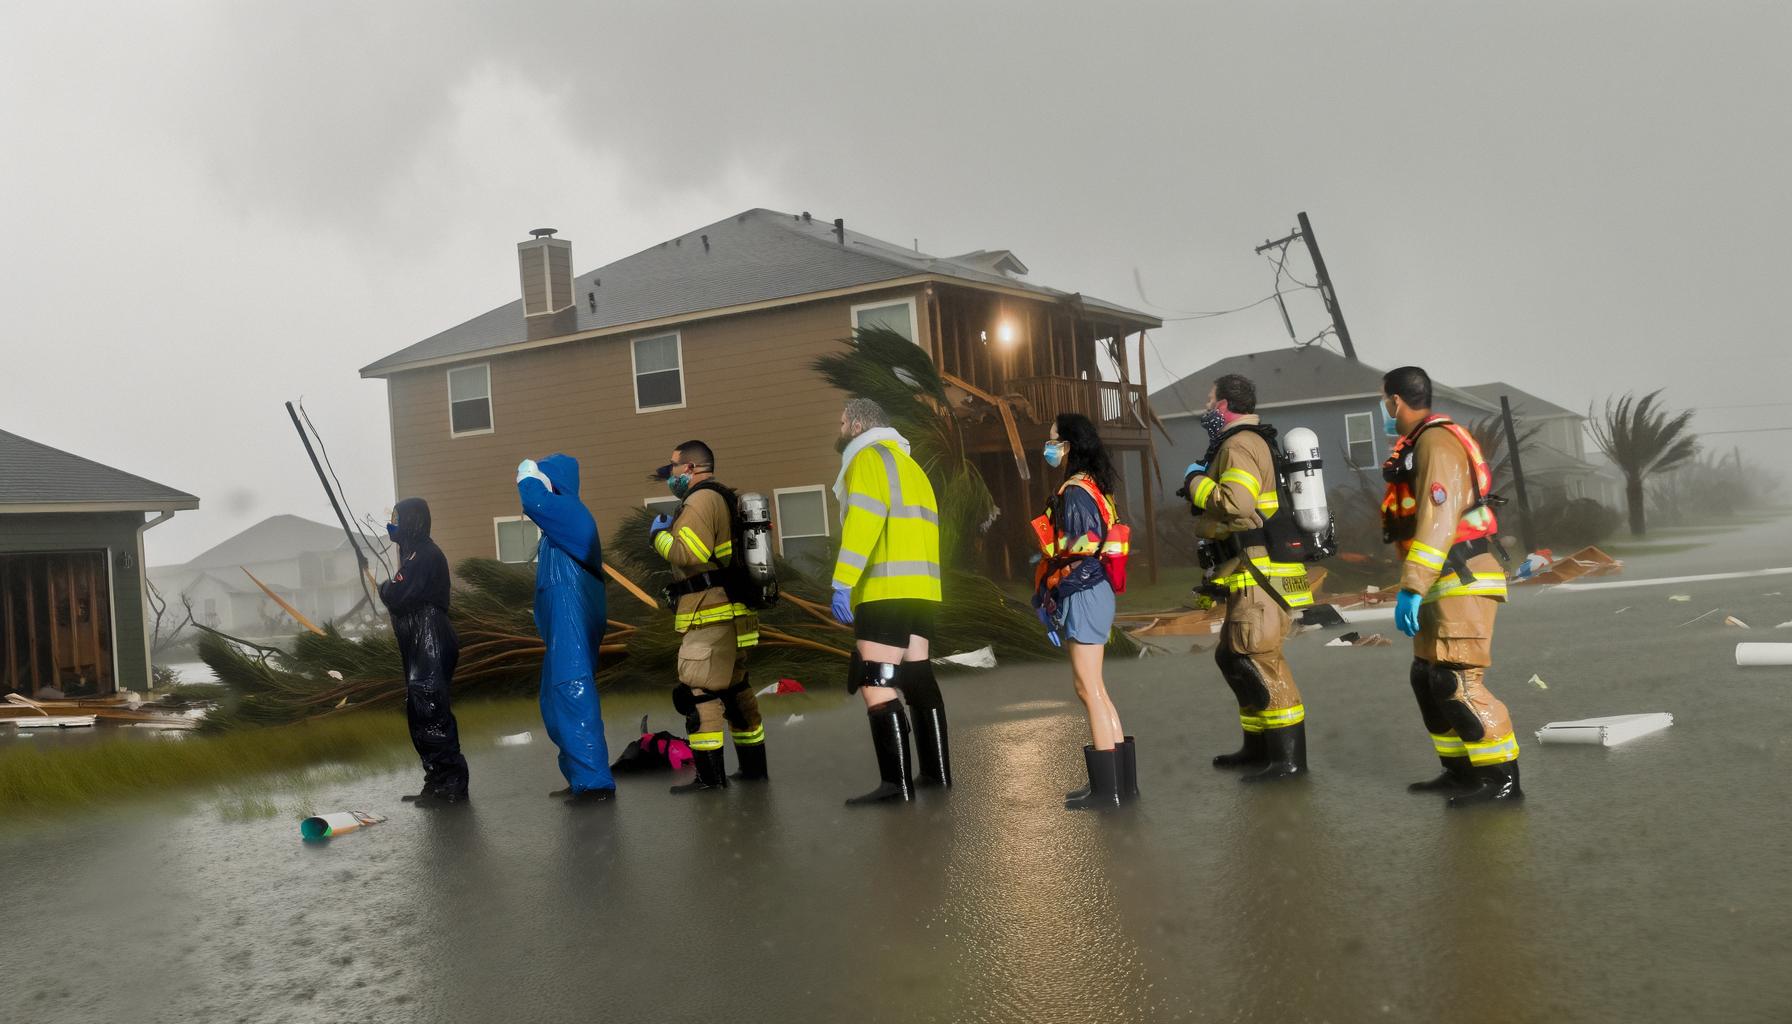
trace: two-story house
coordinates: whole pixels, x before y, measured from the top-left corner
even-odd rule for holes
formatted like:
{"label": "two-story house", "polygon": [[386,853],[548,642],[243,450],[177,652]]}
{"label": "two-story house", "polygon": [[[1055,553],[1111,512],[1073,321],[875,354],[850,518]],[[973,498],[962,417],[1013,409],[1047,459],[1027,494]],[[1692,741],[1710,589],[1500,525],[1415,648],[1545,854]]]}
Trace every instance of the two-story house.
{"label": "two-story house", "polygon": [[387,384],[396,493],[430,501],[436,538],[452,562],[476,555],[521,563],[533,557],[537,534],[520,513],[513,482],[518,461],[560,451],[580,459],[583,498],[609,537],[631,510],[668,505],[671,497],[647,475],[684,439],[703,439],[716,451],[719,479],[772,498],[777,545],[785,558],[829,561],[837,539],[840,512],[829,492],[840,465],[833,447],[843,397],[811,369],[817,356],[837,352],[856,326],[891,327],[925,350],[953,384],[970,446],[1003,512],[983,548],[989,570],[1017,572],[1026,559],[1026,522],[1046,501],[1052,481],[1039,454],[1054,414],[1081,411],[1097,421],[1121,461],[1135,503],[1125,510],[1137,521],[1152,516],[1150,412],[1141,363],[1131,358],[1157,317],[1031,282],[1025,265],[1006,249],[935,257],[810,216],[755,208],[584,273],[574,274],[570,243],[545,229],[518,245],[520,298],[371,363],[360,372]]}
{"label": "two-story house", "polygon": [[[150,568],[149,579],[174,608],[190,602],[196,622],[235,635],[255,637],[290,634],[295,628],[289,616],[249,577],[248,573],[316,624],[338,621],[366,612],[368,588],[360,576],[355,553],[341,529],[291,515],[275,515],[257,523],[181,565]],[[364,535],[368,551],[375,545],[386,548],[387,540]],[[383,607],[373,608],[374,616],[384,615]]]}

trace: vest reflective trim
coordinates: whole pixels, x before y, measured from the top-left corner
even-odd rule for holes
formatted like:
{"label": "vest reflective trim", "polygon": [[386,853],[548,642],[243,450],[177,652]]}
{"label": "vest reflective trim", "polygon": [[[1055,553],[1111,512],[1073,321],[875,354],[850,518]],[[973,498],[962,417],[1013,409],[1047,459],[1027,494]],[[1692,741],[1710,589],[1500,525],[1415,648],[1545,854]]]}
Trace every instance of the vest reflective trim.
{"label": "vest reflective trim", "polygon": [[837,560],[859,570],[864,570],[868,563],[868,556],[842,549]]}
{"label": "vest reflective trim", "polygon": [[938,580],[941,575],[940,567],[936,563],[921,561],[891,561],[870,566],[866,571],[866,576],[875,579],[897,577],[928,577]]}

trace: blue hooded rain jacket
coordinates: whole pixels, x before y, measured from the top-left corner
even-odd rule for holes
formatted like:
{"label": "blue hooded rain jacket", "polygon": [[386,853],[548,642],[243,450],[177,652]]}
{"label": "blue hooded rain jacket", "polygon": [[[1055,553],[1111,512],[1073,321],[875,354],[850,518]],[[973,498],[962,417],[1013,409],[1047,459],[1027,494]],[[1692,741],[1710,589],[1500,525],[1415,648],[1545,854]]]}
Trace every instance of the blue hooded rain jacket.
{"label": "blue hooded rain jacket", "polygon": [[559,768],[574,792],[614,788],[594,674],[607,619],[605,593],[601,578],[601,546],[594,518],[579,499],[579,468],[575,458],[557,453],[539,461],[538,467],[553,484],[553,491],[531,476],[517,483],[524,512],[540,529],[534,616],[546,648],[539,701],[547,733],[560,750]]}

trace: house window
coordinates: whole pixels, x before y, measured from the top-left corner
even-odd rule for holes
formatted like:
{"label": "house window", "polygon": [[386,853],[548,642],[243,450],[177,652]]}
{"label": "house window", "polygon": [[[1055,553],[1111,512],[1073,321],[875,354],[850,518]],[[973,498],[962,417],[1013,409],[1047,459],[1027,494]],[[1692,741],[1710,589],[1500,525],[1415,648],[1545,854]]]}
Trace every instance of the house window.
{"label": "house window", "polygon": [[682,378],[681,337],[677,332],[663,335],[635,339],[632,343],[632,352],[637,412],[681,408],[685,405]]}
{"label": "house window", "polygon": [[818,485],[774,490],[776,525],[782,557],[794,562],[825,564],[831,553],[825,488]]}
{"label": "house window", "polygon": [[889,302],[854,305],[852,311],[854,328],[861,329],[879,327],[891,329],[913,343],[917,337],[915,300],[911,297]]}
{"label": "house window", "polygon": [[1365,412],[1345,415],[1347,458],[1351,465],[1358,468],[1371,467],[1376,461],[1376,447],[1374,437],[1374,412]]}
{"label": "house window", "polygon": [[535,558],[540,536],[539,529],[534,522],[524,517],[499,517],[494,520],[496,537],[497,559],[502,562],[516,564],[531,562]]}
{"label": "house window", "polygon": [[451,419],[451,436],[456,437],[493,432],[489,364],[450,369],[447,374]]}

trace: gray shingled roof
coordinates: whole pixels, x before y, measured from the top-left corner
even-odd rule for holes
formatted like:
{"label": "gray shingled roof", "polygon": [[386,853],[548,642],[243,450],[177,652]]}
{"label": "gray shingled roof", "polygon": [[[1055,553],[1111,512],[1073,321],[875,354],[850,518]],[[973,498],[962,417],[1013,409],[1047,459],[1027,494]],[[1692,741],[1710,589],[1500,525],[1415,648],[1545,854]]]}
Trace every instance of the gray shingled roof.
{"label": "gray shingled roof", "polygon": [[[1227,373],[1241,373],[1256,384],[1260,405],[1271,406],[1303,404],[1347,396],[1380,394],[1384,370],[1317,346],[1283,348],[1228,357],[1184,377],[1175,384],[1152,393],[1149,402],[1161,418],[1198,412],[1203,408],[1212,380]],[[1498,410],[1497,397],[1490,408],[1484,399],[1434,381],[1434,395],[1451,398],[1470,407]]]}
{"label": "gray shingled roof", "polygon": [[[548,332],[526,323],[520,298],[362,367],[362,376],[378,377],[411,363],[466,355],[526,340],[595,331],[744,304],[847,288],[856,288],[922,274],[942,275],[971,283],[1019,289],[1057,300],[1072,295],[993,270],[991,257],[1013,257],[1006,250],[978,251],[951,258],[934,257],[847,229],[841,245],[830,222],[756,208],[704,227],[574,278],[575,307],[558,315]],[[1161,327],[1158,317],[1084,295],[1086,308],[1144,327]]]}
{"label": "gray shingled roof", "polygon": [[198,508],[197,497],[0,429],[0,511],[10,506],[66,506],[85,505],[106,506],[116,510],[178,510]]}
{"label": "gray shingled roof", "polygon": [[1460,389],[1490,403],[1497,409],[1502,394],[1510,399],[1515,417],[1550,418],[1569,416],[1585,419],[1585,415],[1547,401],[1502,381],[1464,387]]}
{"label": "gray shingled roof", "polygon": [[339,526],[332,526],[288,514],[280,514],[260,521],[190,560],[185,567],[192,569],[231,567],[259,562],[295,559],[302,554],[332,552],[346,544],[347,540]]}

